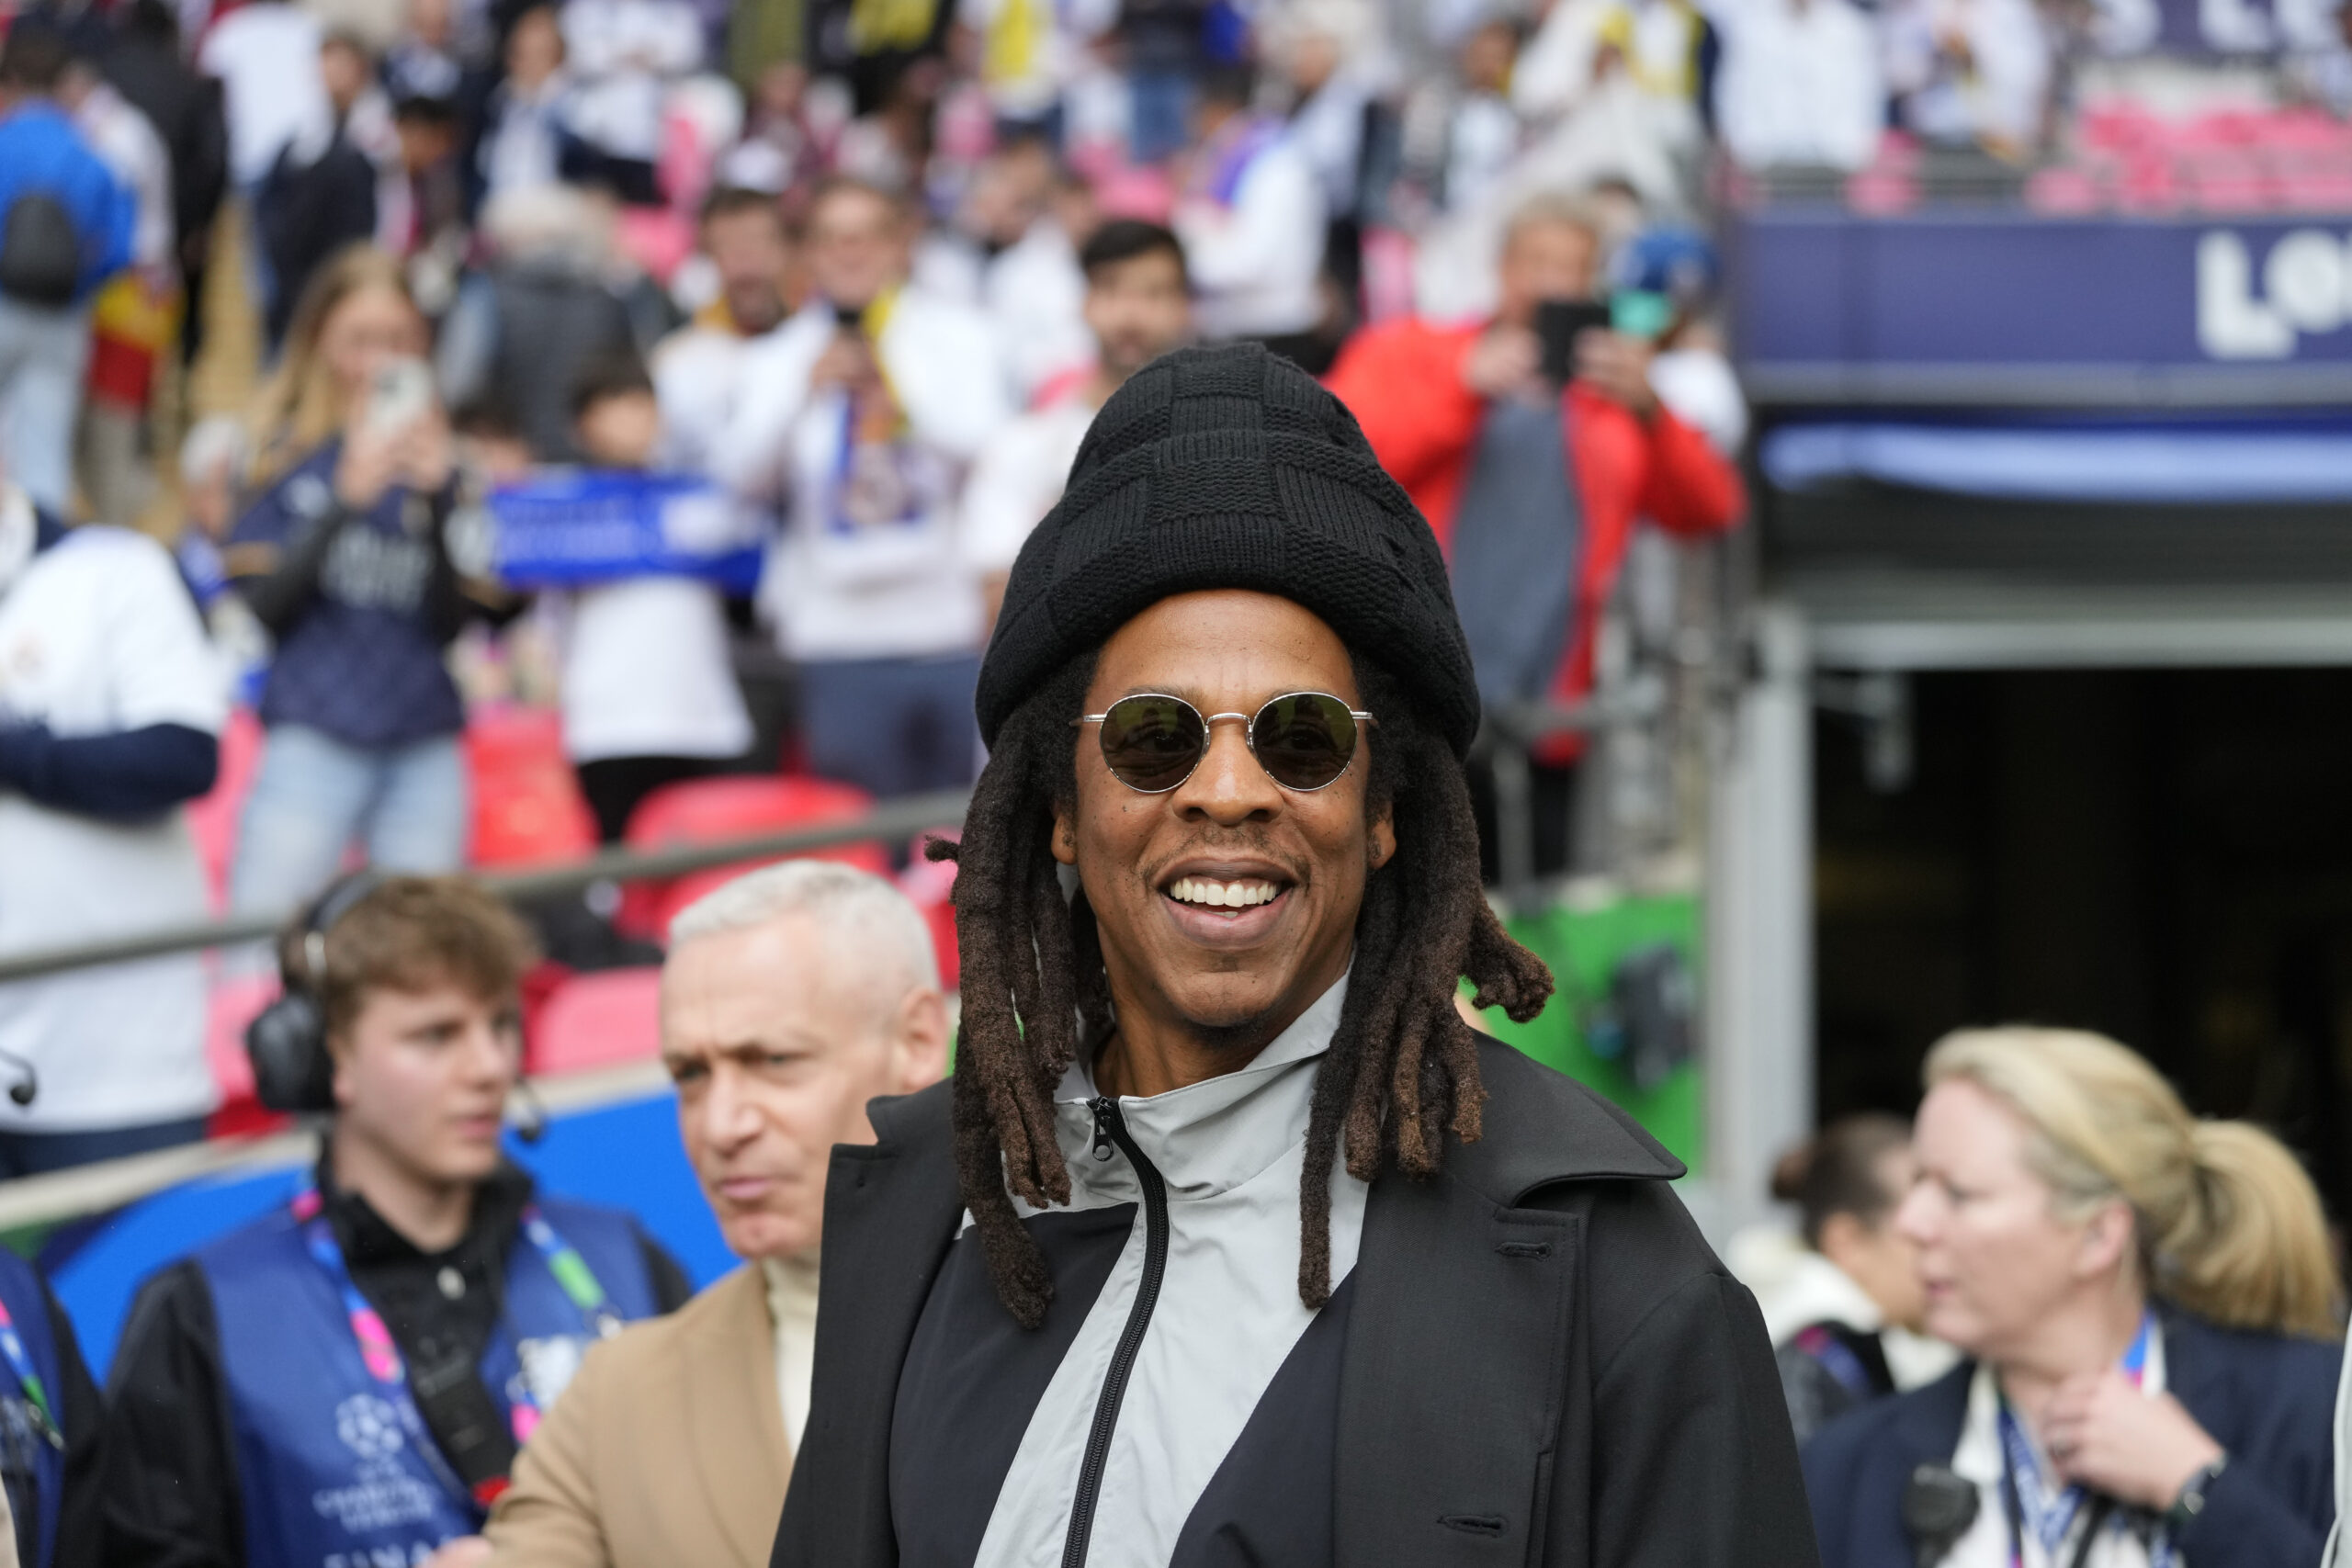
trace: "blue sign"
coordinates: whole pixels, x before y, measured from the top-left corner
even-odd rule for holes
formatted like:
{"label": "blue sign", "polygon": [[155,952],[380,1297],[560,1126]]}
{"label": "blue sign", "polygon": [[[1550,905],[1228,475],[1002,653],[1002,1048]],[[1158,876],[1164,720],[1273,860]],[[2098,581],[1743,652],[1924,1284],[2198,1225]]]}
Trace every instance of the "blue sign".
{"label": "blue sign", "polygon": [[1804,209],[1747,213],[1735,222],[1731,269],[1736,352],[1749,392],[1764,402],[2148,407],[2271,406],[2352,401],[2352,220],[2063,219],[1961,213],[1871,220],[1838,210]]}
{"label": "blue sign", "polygon": [[523,590],[576,588],[646,575],[680,575],[707,581],[741,596],[751,593],[758,581],[764,548],[761,517],[707,481],[689,476],[565,469],[493,491],[489,498],[494,571],[503,584]]}

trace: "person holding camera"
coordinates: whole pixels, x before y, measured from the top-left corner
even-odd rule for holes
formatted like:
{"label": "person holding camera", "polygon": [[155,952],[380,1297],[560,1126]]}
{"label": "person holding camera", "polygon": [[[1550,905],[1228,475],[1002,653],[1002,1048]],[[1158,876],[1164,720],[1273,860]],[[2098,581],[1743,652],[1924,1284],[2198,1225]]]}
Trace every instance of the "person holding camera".
{"label": "person holding camera", "polygon": [[[1497,313],[1485,325],[1452,327],[1410,319],[1366,330],[1344,349],[1327,383],[1353,412],[1384,467],[1407,489],[1438,534],[1470,645],[1483,700],[1489,709],[1580,699],[1591,686],[1594,628],[1613,588],[1635,520],[1644,517],[1680,536],[1702,536],[1735,526],[1746,505],[1736,471],[1699,430],[1663,406],[1650,376],[1651,346],[1610,328],[1610,311],[1594,298],[1602,255],[1602,227],[1591,209],[1576,197],[1543,193],[1518,208],[1504,231]],[[1550,738],[1534,750],[1535,870],[1548,874],[1566,867],[1569,804],[1578,738]],[[1473,778],[1485,845],[1494,843],[1492,790],[1480,770]]]}
{"label": "person holding camera", "polygon": [[264,1104],[331,1116],[314,1171],[292,1201],[203,1247],[148,1281],[134,1303],[113,1369],[101,1465],[108,1564],[272,1568],[422,1561],[446,1541],[474,1533],[506,1484],[518,1451],[594,1342],[684,1303],[691,1292],[680,1268],[624,1213],[546,1196],[501,1153],[505,1105],[520,1078],[519,980],[533,954],[512,912],[467,881],[361,874],[335,886],[282,934],[278,952],[287,994],[255,1021],[246,1038]]}
{"label": "person holding camera", "polygon": [[379,868],[423,874],[454,871],[463,863],[469,829],[468,784],[458,737],[465,719],[459,694],[444,664],[444,649],[465,622],[469,607],[446,541],[453,493],[450,436],[424,362],[429,333],[395,257],[355,247],[323,266],[303,299],[255,433],[260,469],[271,482],[232,529],[223,564],[277,646],[260,705],[268,740],[238,834],[231,898],[241,912],[279,912],[315,894],[335,873],[355,839]]}
{"label": "person holding camera", "polygon": [[2317,1191],[2292,1155],[2267,1132],[2243,1122],[2194,1119],[2150,1064],[2112,1040],[2075,1030],[2006,1028],[1955,1032],[1929,1051],[1913,1145],[1919,1175],[1895,1213],[1894,1226],[1917,1249],[1927,1329],[1971,1358],[1939,1382],[1862,1408],[1823,1428],[1803,1458],[1825,1568],[2264,1568],[2318,1563],[2335,1508],[2331,1407],[2340,1360],[2336,1275]]}

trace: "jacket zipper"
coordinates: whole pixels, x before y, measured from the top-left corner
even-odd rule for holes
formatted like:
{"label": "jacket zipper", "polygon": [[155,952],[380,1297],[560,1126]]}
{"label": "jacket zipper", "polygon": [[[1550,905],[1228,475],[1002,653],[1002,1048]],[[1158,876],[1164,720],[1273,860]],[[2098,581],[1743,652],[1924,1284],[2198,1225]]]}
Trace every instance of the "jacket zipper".
{"label": "jacket zipper", "polygon": [[1163,1282],[1169,1247],[1169,1229],[1165,1185],[1159,1172],[1143,1155],[1130,1136],[1116,1100],[1103,1095],[1090,1102],[1095,1123],[1092,1154],[1097,1162],[1108,1159],[1114,1147],[1125,1156],[1136,1175],[1143,1192],[1147,1226],[1147,1245],[1141,1281],[1102,1387],[1083,1458],[1062,1560],[1062,1568],[1085,1568],[1094,1515],[1124,1393]]}

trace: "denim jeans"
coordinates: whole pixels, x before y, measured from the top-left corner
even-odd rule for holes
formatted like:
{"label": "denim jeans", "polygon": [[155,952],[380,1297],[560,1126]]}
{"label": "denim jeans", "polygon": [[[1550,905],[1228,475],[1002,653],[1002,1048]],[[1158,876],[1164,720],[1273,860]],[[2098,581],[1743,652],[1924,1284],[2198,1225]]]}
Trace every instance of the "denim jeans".
{"label": "denim jeans", "polygon": [[1128,77],[1130,98],[1130,159],[1136,164],[1152,164],[1171,156],[1185,146],[1191,135],[1190,117],[1194,89],[1190,73],[1180,70],[1135,70]]}
{"label": "denim jeans", "polygon": [[978,742],[973,706],[979,663],[976,655],[809,661],[800,667],[803,736],[808,767],[820,777],[855,784],[880,798],[964,787],[971,784],[978,772]]}
{"label": "denim jeans", "polygon": [[0,297],[0,468],[41,507],[65,516],[73,495],[73,450],[76,417],[82,403],[83,382],[90,350],[90,319],[86,306],[52,310],[33,308]]}
{"label": "denim jeans", "polygon": [[464,862],[470,822],[469,785],[459,739],[448,735],[383,750],[355,747],[308,727],[282,723],[270,728],[241,821],[231,880],[232,905],[242,913],[290,909],[321,891],[334,876],[356,841],[369,865],[388,871],[432,874],[459,870]]}

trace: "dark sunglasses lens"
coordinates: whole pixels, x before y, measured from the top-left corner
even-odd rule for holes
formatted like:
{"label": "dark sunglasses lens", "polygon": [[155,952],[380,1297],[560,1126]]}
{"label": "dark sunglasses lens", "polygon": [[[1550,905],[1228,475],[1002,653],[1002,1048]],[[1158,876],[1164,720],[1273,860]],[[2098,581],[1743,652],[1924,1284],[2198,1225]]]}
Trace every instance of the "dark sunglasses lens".
{"label": "dark sunglasses lens", "polygon": [[1348,768],[1357,743],[1357,723],[1343,702],[1326,694],[1297,694],[1277,698],[1259,712],[1253,730],[1256,755],[1268,773],[1283,785],[1296,790],[1318,790],[1335,782]]}
{"label": "dark sunglasses lens", "polygon": [[1197,764],[1203,753],[1203,721],[1196,710],[1178,699],[1155,696],[1131,696],[1112,704],[1101,727],[1101,750],[1111,772],[1124,783],[1139,791],[1160,793],[1181,784]]}

